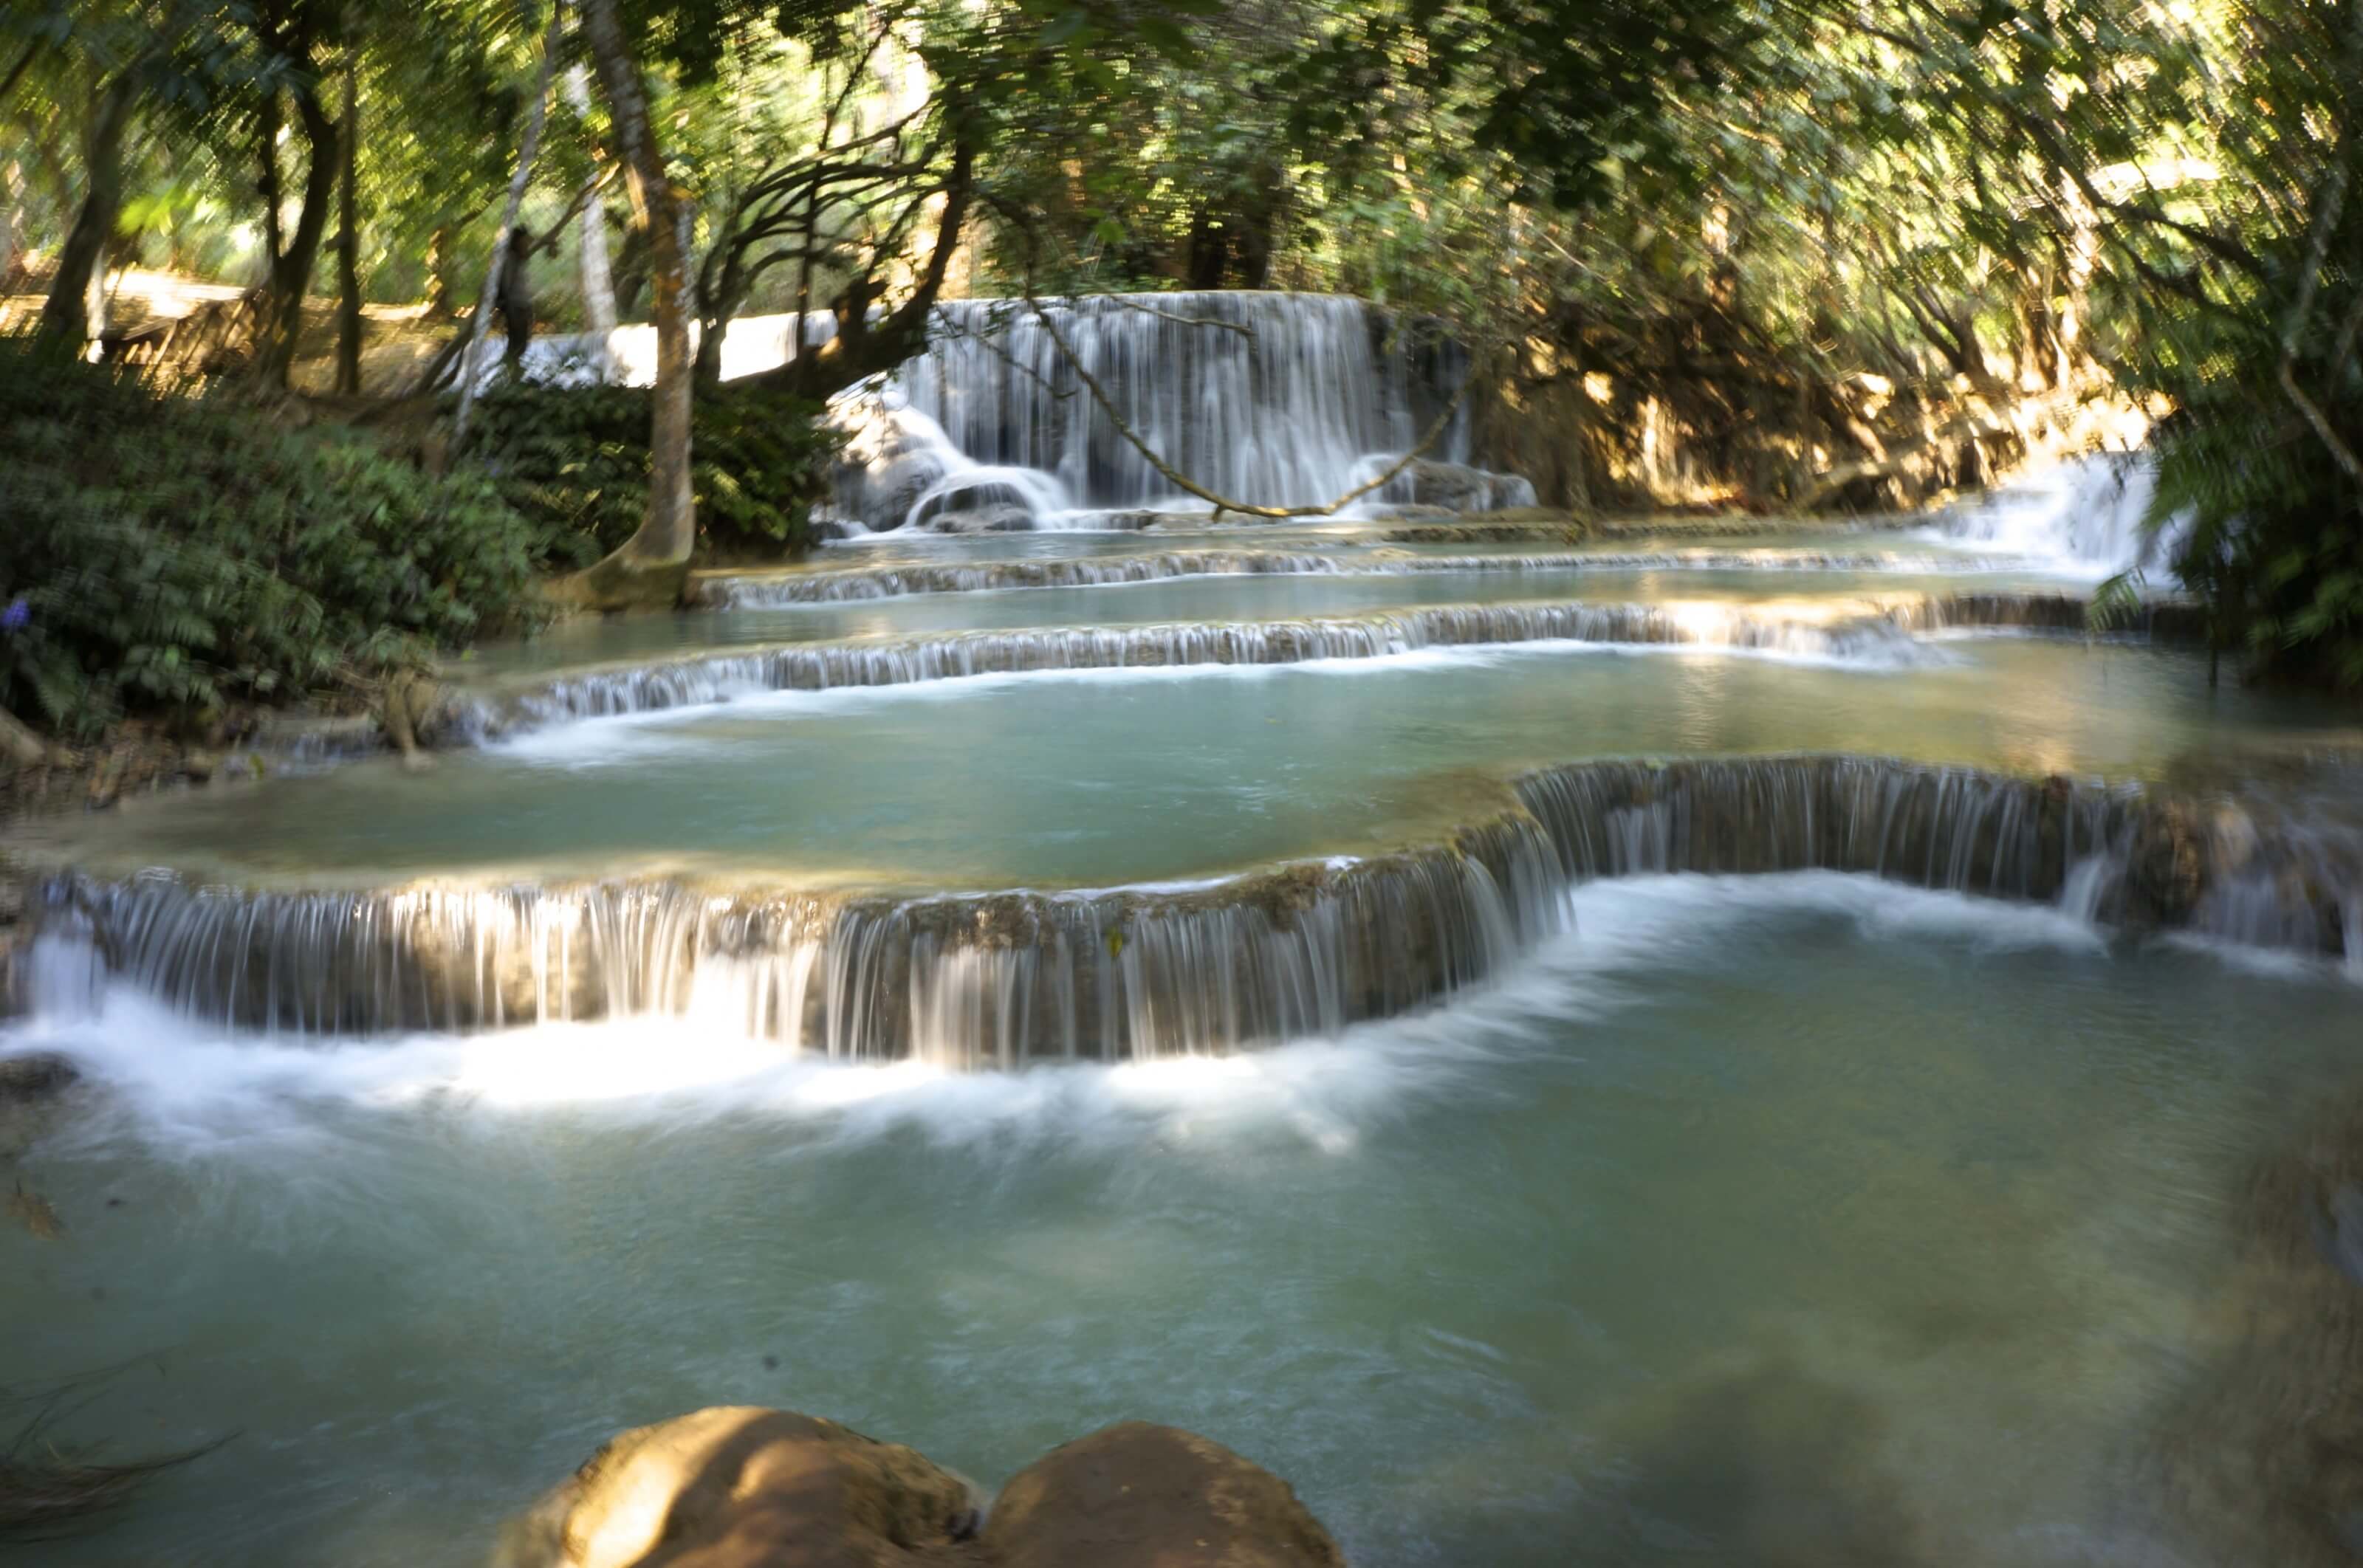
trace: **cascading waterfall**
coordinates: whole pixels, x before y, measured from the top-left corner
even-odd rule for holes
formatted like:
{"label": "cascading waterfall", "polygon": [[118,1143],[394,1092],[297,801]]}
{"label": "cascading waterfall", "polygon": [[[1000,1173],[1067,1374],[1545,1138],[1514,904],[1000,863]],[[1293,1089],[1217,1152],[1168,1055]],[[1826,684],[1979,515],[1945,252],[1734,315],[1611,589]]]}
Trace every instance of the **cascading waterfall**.
{"label": "cascading waterfall", "polygon": [[1054,1058],[1123,1059],[1221,1052],[1336,1031],[1362,1019],[1388,1016],[1478,979],[1559,924],[1548,853],[1528,820],[1516,816],[1461,834],[1448,851],[1302,866],[1196,889],[887,899],[719,895],[668,882],[501,889],[411,889],[376,894],[237,893],[159,879],[60,887],[58,909],[101,933],[120,976],[191,1015],[245,1027],[346,1036],[425,1028],[466,1032],[527,1023],[676,1012],[838,1060],[915,1057],[966,1068]]}
{"label": "cascading waterfall", "polygon": [[2174,554],[2181,525],[2172,520],[2154,533],[2143,526],[2155,493],[2156,468],[2147,452],[2095,454],[2066,460],[2026,476],[1945,516],[1936,526],[1944,534],[2047,563],[2055,568],[2100,576],[2136,570],[2161,580]]}
{"label": "cascading waterfall", "polygon": [[[1851,614],[1817,620],[1725,603],[1627,604],[1594,602],[1448,605],[1347,616],[1243,623],[1171,623],[1128,627],[982,631],[900,641],[812,642],[584,672],[526,688],[452,696],[438,722],[444,739],[483,741],[570,719],[655,712],[720,701],[748,692],[891,687],[943,679],[1032,672],[1232,666],[1269,667],[1332,659],[1364,659],[1426,649],[1558,642],[1648,646],[1713,647],[1887,667],[1925,662],[1941,657],[1914,639],[1915,631],[1980,628],[2082,632],[2087,620],[2086,602],[2069,595],[1968,594],[1865,604]],[[2144,609],[2132,629],[2162,638],[2195,635],[2196,613],[2163,604]]]}
{"label": "cascading waterfall", "polygon": [[1295,575],[1383,576],[1483,573],[1539,574],[1658,571],[1940,572],[1995,569],[1992,559],[1947,555],[1871,552],[1609,551],[1437,556],[1378,553],[1355,555],[1270,550],[1218,550],[843,569],[704,578],[694,590],[698,602],[713,609],[753,609],[962,592],[1126,585],[1201,577]]}
{"label": "cascading waterfall", "polygon": [[[1452,403],[1468,366],[1465,350],[1439,335],[1352,297],[1288,293],[1214,292],[1047,300],[1041,307],[1125,424],[1174,468],[1224,496],[1256,505],[1322,505],[1373,475],[1370,463],[1407,453]],[[926,352],[839,404],[851,437],[837,490],[837,516],[877,530],[915,525],[966,531],[1078,523],[1070,513],[1206,506],[1159,474],[1094,399],[1047,326],[1026,302],[976,300],[940,304]],[[1415,469],[1399,477],[1383,499],[1466,510],[1533,503],[1525,481],[1467,468],[1470,417],[1460,405]]]}
{"label": "cascading waterfall", "polygon": [[723,701],[745,692],[889,687],[942,679],[1030,672],[1213,666],[1276,666],[1330,659],[1364,659],[1424,649],[1557,641],[1620,645],[1713,646],[1870,662],[1907,662],[1925,657],[1901,624],[1877,612],[1830,623],[1761,614],[1734,605],[1559,604],[1441,606],[1355,616],[1230,624],[1179,623],[1127,627],[976,632],[904,641],[808,643],[589,672],[495,695],[454,697],[440,723],[453,737],[479,741],[569,719],[660,711]]}
{"label": "cascading waterfall", "polygon": [[1309,862],[1183,888],[889,898],[720,892],[669,882],[499,889],[427,888],[342,894],[196,889],[167,878],[53,887],[44,926],[106,956],[116,975],[187,1013],[221,1023],[335,1036],[422,1029],[475,1032],[538,1021],[674,1013],[836,1060],[919,1059],[964,1069],[1070,1058],[1116,1060],[1233,1051],[1337,1030],[1415,1008],[1489,977],[1523,950],[1570,927],[1568,888],[1592,878],[1658,873],[1837,870],[1980,896],[2051,902],[2076,914],[2345,957],[2363,979],[2363,839],[2300,816],[2080,782],[1859,758],[1807,756],[1680,762],[1591,761],[1516,778],[1494,815],[1439,843],[1362,860]]}

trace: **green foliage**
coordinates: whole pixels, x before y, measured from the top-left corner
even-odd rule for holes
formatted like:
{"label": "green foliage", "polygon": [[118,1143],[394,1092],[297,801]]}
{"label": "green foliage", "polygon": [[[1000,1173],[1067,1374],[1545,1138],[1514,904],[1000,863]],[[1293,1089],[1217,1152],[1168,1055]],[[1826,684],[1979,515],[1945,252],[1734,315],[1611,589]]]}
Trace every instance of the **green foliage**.
{"label": "green foliage", "polygon": [[2363,692],[2363,492],[2344,479],[2309,434],[2287,428],[2276,445],[2258,446],[2259,429],[2275,424],[2275,403],[2263,402],[2233,410],[2202,404],[2169,422],[2153,439],[2160,469],[2152,522],[2182,524],[2189,531],[2173,564],[2179,578],[2210,605],[2218,644],[2245,653],[2254,671],[2273,679]]}
{"label": "green foliage", "polygon": [[[471,461],[482,461],[507,502],[540,527],[546,562],[560,569],[586,567],[628,539],[646,513],[650,459],[651,394],[647,390],[613,387],[562,389],[508,383],[487,393],[478,403]],[[838,438],[813,404],[727,389],[697,399],[693,436],[693,480],[703,557],[727,559],[782,555],[808,545],[810,507],[826,494]]]}
{"label": "green foliage", "polygon": [[0,706],[44,720],[59,733],[85,737],[134,712],[196,719],[233,702],[289,701],[311,690],[427,660],[475,636],[532,623],[534,531],[480,475],[438,480],[351,432],[277,429],[253,411],[161,397],[98,368],[39,360],[19,344],[0,344]]}

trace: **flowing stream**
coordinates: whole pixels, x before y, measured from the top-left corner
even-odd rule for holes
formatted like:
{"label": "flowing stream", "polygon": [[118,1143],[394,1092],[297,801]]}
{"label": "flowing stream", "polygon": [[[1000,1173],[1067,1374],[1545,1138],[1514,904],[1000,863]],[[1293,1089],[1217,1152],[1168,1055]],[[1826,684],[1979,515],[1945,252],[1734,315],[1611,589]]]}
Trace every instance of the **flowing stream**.
{"label": "flowing stream", "polygon": [[[0,1107],[0,1156],[63,1231],[0,1230],[0,1388],[25,1396],[76,1379],[59,1436],[128,1455],[215,1442],[57,1562],[473,1568],[505,1518],[618,1428],[712,1402],[771,1403],[835,1417],[995,1484],[1056,1442],[1128,1416],[1196,1429],[1285,1475],[1362,1564],[2254,1564],[2258,1503],[2224,1481],[2205,1397],[2261,1309],[2236,1297],[2255,1171],[2354,1087],[2363,998],[2363,723],[2300,696],[2209,685],[2190,608],[2167,598],[2094,630],[2091,579],[2126,564],[2124,502],[2077,480],[1994,501],[2009,522],[1570,541],[1563,528],[1473,539],[1370,514],[1267,527],[1114,516],[1171,500],[1084,401],[1022,390],[1059,370],[1024,324],[977,306],[872,409],[913,414],[863,491],[888,522],[793,569],[706,576],[696,612],[582,624],[449,668],[434,768],[271,754],[203,791],[18,826],[11,846],[50,870],[0,1053],[63,1052],[84,1079],[55,1103]],[[1351,302],[1217,295],[1055,306],[1126,419],[1219,481],[1276,501],[1330,495],[1448,405],[1454,353]],[[964,535],[926,524],[1006,505],[1058,528]]]}

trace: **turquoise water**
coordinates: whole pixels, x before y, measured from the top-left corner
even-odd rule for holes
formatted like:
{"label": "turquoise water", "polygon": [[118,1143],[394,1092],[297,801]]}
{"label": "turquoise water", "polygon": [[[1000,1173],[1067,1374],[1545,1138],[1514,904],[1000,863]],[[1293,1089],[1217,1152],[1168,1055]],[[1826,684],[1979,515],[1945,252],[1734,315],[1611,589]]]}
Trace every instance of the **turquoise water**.
{"label": "turquoise water", "polygon": [[[837,1418],[995,1485],[1053,1444],[1126,1417],[1199,1430],[1286,1475],[1365,1568],[1720,1563],[1740,1568],[2047,1568],[2104,1563],[2251,1568],[2196,1543],[2238,1520],[2194,1518],[2169,1434],[2246,1318],[2221,1301],[2249,1172],[2354,1074],[2358,991],[2331,963],[2109,933],[2069,913],[1810,874],[1594,882],[1569,893],[1573,930],[1427,1011],[1242,1055],[958,1075],[919,1065],[840,1066],[670,1014],[354,1041],[223,1032],[117,981],[89,989],[87,949],[56,935],[40,949],[33,1014],[0,1025],[0,1051],[65,1049],[92,1080],[58,1110],[0,1119],[0,1154],[66,1225],[56,1241],[0,1224],[0,1389],[82,1378],[63,1434],[128,1455],[229,1439],[53,1560],[92,1564],[474,1568],[499,1524],[620,1428],[714,1402],[773,1403]],[[1544,644],[1438,648],[1293,665],[1039,672],[819,692],[716,691],[729,700],[530,729],[411,774],[382,762],[242,782],[28,826],[24,849],[93,872],[341,888],[679,871],[768,886],[900,891],[1122,886],[1385,850],[1491,813],[1512,771],[1590,757],[1843,752],[2124,780],[2279,778],[2289,756],[2363,746],[2354,712],[2207,680],[2202,656],[2119,640],[1978,634],[1773,651]],[[467,662],[458,679],[480,689],[736,646],[1372,613],[1439,603],[1636,602],[1822,622],[1901,594],[2073,588],[2019,569],[1936,570],[1918,541],[1896,571],[1702,567],[1248,578],[963,593],[585,624]],[[1071,536],[874,541],[824,552],[823,569],[1170,551],[1172,536]],[[1381,556],[1370,528],[1211,531],[1185,544]],[[1711,548],[1904,552],[1894,535],[1803,533]],[[2305,812],[2363,814],[2337,770],[2306,775]]]}
{"label": "turquoise water", "polygon": [[2335,710],[2206,682],[2200,655],[2047,638],[1981,635],[1937,643],[1942,664],[1870,668],[1690,650],[1459,649],[1302,667],[1032,674],[867,690],[752,695],[727,703],[559,726],[477,752],[454,753],[424,778],[382,763],[148,803],[71,824],[60,851],[90,865],[172,865],[220,875],[365,883],[420,876],[594,875],[669,868],[794,884],[923,887],[1096,886],[1207,875],[1283,856],[1367,852],[1481,814],[1494,772],[1589,756],[1849,750],[2026,772],[2154,778],[2182,763],[2302,738],[2355,741],[2363,730]]}
{"label": "turquoise water", "polygon": [[128,1451],[235,1437],[58,1562],[456,1567],[477,1563],[498,1518],[567,1472],[614,1429],[713,1401],[759,1401],[828,1413],[995,1484],[1055,1442],[1123,1416],[1180,1422],[1281,1470],[1364,1565],[1858,1562],[2030,1565],[2163,1561],[2185,1533],[2147,1460],[2148,1433],[2224,1348],[2210,1313],[2240,1175],[2352,1056],[2352,990],[2166,949],[2110,949],[2062,917],[1831,877],[1604,883],[1581,895],[1578,936],[1444,1011],[1249,1058],[963,1078],[783,1063],[749,1046],[642,1023],[338,1048],[206,1037],[117,996],[100,1018],[40,1032],[85,1053],[107,1096],[47,1129],[28,1164],[70,1230],[51,1244],[0,1231],[0,1384],[120,1364],[71,1426]]}

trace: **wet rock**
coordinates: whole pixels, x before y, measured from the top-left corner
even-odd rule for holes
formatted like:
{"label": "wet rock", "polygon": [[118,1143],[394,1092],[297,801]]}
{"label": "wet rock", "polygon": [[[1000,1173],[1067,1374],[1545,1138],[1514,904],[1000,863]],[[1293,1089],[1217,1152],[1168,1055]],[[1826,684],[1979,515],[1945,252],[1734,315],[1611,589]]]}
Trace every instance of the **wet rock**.
{"label": "wet rock", "polygon": [[494,1559],[501,1568],[893,1568],[965,1561],[980,1511],[967,1484],[907,1447],[881,1442],[826,1419],[756,1408],[713,1408],[620,1434],[510,1531]]}
{"label": "wet rock", "polygon": [[1865,1396],[1817,1375],[1790,1353],[1766,1353],[1722,1358],[1664,1387],[1652,1390],[1610,1422],[1620,1480],[1615,1515],[1600,1522],[1602,1561],[1623,1560],[1614,1541],[1631,1531],[1630,1552],[1675,1531],[1702,1540],[1701,1561],[1743,1562],[1764,1568],[1899,1568],[1937,1562],[1892,1463],[1887,1421]]}
{"label": "wet rock", "polygon": [[0,1057],[0,1105],[32,1102],[52,1098],[81,1079],[81,1072],[67,1055],[52,1052],[32,1052]]}
{"label": "wet rock", "polygon": [[944,511],[928,516],[920,525],[929,531],[955,535],[1033,531],[1035,517],[1024,507],[1015,503],[996,503],[986,505]]}
{"label": "wet rock", "polygon": [[1281,1478],[1207,1439],[1170,1427],[1127,1421],[1056,1449],[1012,1479],[997,1498],[982,1540],[985,1561],[1002,1568],[1341,1568],[1345,1557],[1326,1530]]}
{"label": "wet rock", "polygon": [[1181,1430],[1137,1422],[1112,1427],[1047,1454],[1004,1487],[982,1538],[980,1497],[966,1481],[906,1447],[877,1441],[824,1419],[754,1408],[715,1408],[620,1434],[509,1529],[494,1556],[494,1568],[1344,1568],[1343,1553],[1282,1480],[1215,1443]]}
{"label": "wet rock", "polygon": [[2135,922],[2172,928],[2188,925],[2205,894],[2209,856],[2205,824],[2197,810],[2180,801],[2155,801],[2137,820],[2127,852],[2124,875],[2125,918]]}
{"label": "wet rock", "polygon": [[1385,501],[1410,507],[1440,509],[1450,513],[1472,513],[1532,504],[1533,489],[1525,480],[1466,465],[1429,459],[1413,461],[1381,491]]}

